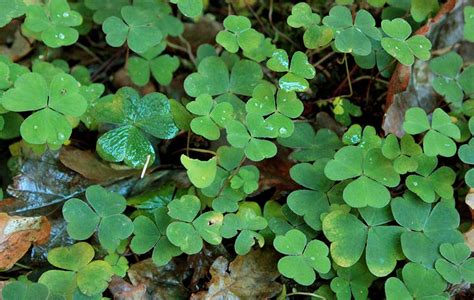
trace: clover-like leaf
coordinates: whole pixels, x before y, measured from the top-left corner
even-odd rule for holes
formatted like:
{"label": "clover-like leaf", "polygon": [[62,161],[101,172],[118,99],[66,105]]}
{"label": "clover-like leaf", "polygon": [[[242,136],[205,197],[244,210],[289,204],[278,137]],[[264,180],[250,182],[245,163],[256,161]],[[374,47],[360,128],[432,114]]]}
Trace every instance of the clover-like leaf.
{"label": "clover-like leaf", "polygon": [[7,91],[1,99],[1,104],[7,109],[11,111],[21,112],[26,111],[35,111],[21,124],[20,131],[22,136],[29,144],[47,144],[59,146],[70,138],[72,127],[66,118],[67,116],[78,117],[82,115],[87,109],[87,102],[79,92],[79,83],[71,76],[63,73],[55,75],[52,79],[50,84],[48,85],[44,77],[37,73],[27,73],[20,76],[15,82],[15,86]]}
{"label": "clover-like leaf", "polygon": [[217,169],[217,163],[216,158],[212,158],[207,161],[202,161],[198,159],[192,159],[183,154],[181,157],[181,162],[186,169],[188,176],[193,184],[194,185],[199,188],[203,188],[207,187],[212,184],[216,175]]}
{"label": "clover-like leaf", "polygon": [[464,243],[453,244],[445,243],[440,246],[440,252],[443,257],[436,260],[435,267],[439,274],[447,281],[452,284],[458,284],[464,281],[471,283],[474,283],[474,258],[470,258],[471,252],[469,247]]}
{"label": "clover-like leaf", "polygon": [[283,254],[287,255],[280,259],[278,263],[278,270],[285,276],[293,279],[298,283],[302,285],[310,285],[315,281],[316,277],[315,271],[321,273],[325,273],[329,272],[331,265],[330,261],[328,257],[329,251],[328,247],[322,242],[318,240],[312,240],[308,243],[305,235],[299,230],[294,229],[289,231],[283,236],[277,236],[274,241],[274,246],[276,250]]}
{"label": "clover-like leaf", "polygon": [[456,177],[455,172],[450,167],[443,166],[427,176],[411,175],[406,178],[406,184],[409,190],[413,192],[419,196],[423,201],[430,203],[435,202],[438,198],[438,196],[445,199],[451,199],[453,196],[453,189],[452,185],[454,184]]}
{"label": "clover-like leaf", "polygon": [[323,24],[333,29],[335,41],[334,46],[339,52],[350,53],[357,55],[365,56],[370,54],[372,50],[372,44],[370,39],[380,40],[382,36],[381,32],[375,26],[375,20],[369,12],[363,9],[358,10],[358,11],[353,22],[351,11],[347,7],[343,6],[334,6],[330,11],[328,16],[324,17]]}
{"label": "clover-like leaf", "polygon": [[[462,161],[467,164],[474,164],[474,139],[471,138],[471,139],[468,144],[464,144],[459,148],[458,155],[461,160]],[[472,168],[470,170],[466,172],[465,178],[466,184],[473,188],[474,184],[474,172]]]}
{"label": "clover-like leaf", "polygon": [[369,206],[381,208],[387,205],[390,200],[390,193],[386,187],[394,187],[398,185],[400,181],[400,176],[394,169],[391,161],[383,156],[382,152],[379,148],[374,148],[366,152],[361,147],[353,146],[347,146],[342,148],[335,154],[334,159],[328,162],[325,168],[325,173],[328,178],[332,180],[342,180],[359,177],[347,185],[344,190],[343,197],[345,202],[353,207],[362,207]]}
{"label": "clover-like leaf", "polygon": [[247,127],[242,122],[235,120],[228,123],[226,127],[228,142],[234,147],[243,149],[246,156],[253,161],[260,161],[266,158],[270,158],[276,155],[277,149],[274,143],[270,141],[261,138],[269,138],[276,137],[274,128],[266,121],[262,117],[255,113],[249,113],[246,118]]}
{"label": "clover-like leaf", "polygon": [[393,271],[398,260],[404,259],[400,243],[400,237],[404,229],[398,226],[383,225],[393,220],[388,207],[380,209],[374,208],[365,208],[360,210],[362,217],[366,224],[362,222],[355,216],[347,212],[339,210],[330,212],[323,220],[323,231],[325,235],[331,243],[331,255],[334,261],[341,267],[349,267],[355,264],[360,258],[365,249],[365,259],[370,272],[376,276],[380,277],[385,276]]}
{"label": "clover-like leaf", "polygon": [[382,46],[387,52],[401,63],[405,65],[411,65],[415,62],[415,57],[421,60],[428,60],[431,56],[430,50],[432,46],[430,41],[425,37],[421,35],[415,35],[411,37],[412,29],[409,23],[403,19],[399,18],[396,18],[392,20],[382,20],[382,30],[389,36],[382,38],[381,43]]}
{"label": "clover-like leaf", "polygon": [[401,239],[402,249],[404,254],[410,261],[419,263],[432,269],[436,260],[441,257],[438,250],[440,245],[444,243],[459,243],[463,241],[462,234],[455,229],[459,226],[459,216],[455,208],[447,201],[443,200],[437,204],[432,209],[431,204],[422,201],[413,194],[408,192],[403,195],[405,196],[394,199],[391,203],[392,213],[397,223],[409,230],[402,233]]}
{"label": "clover-like leaf", "polygon": [[421,147],[417,144],[412,136],[407,134],[402,137],[400,143],[395,135],[389,134],[385,139],[382,147],[382,151],[383,155],[389,159],[393,160],[394,169],[400,174],[405,174],[408,172],[414,172],[418,167],[418,163],[414,156],[420,155],[422,151]]}
{"label": "clover-like leaf", "polygon": [[223,23],[225,30],[218,33],[216,37],[216,42],[225,48],[228,52],[232,53],[236,53],[240,47],[244,51],[252,51],[256,48],[260,46],[262,40],[264,40],[264,36],[260,33],[251,27],[251,23],[249,19],[244,16],[240,16],[230,15],[224,19]]}
{"label": "clover-like leaf", "polygon": [[389,278],[385,283],[385,293],[387,300],[406,299],[426,299],[430,298],[443,299],[450,299],[443,293],[446,288],[446,283],[436,271],[425,267],[416,263],[407,263],[402,270],[402,277],[403,281],[396,277]]}
{"label": "clover-like leaf", "polygon": [[[200,208],[200,200],[196,196],[190,195],[185,195],[180,198],[174,200],[168,204],[169,215],[177,220],[169,224],[166,229],[166,235],[169,241],[174,245],[180,248],[182,252],[190,255],[195,254],[201,250],[203,246],[203,240],[211,244],[216,245],[220,244],[222,240],[220,233],[220,229],[224,218],[222,214],[214,211],[206,212],[195,218]],[[191,207],[191,211],[187,210]]]}
{"label": "clover-like leaf", "polygon": [[50,0],[47,4],[37,3],[28,5],[26,12],[26,17],[24,26],[28,31],[32,32],[41,37],[41,39],[48,47],[55,48],[74,44],[78,39],[79,35],[78,31],[72,27],[81,25],[83,20],[81,14],[76,11],[71,10],[67,0]]}
{"label": "clover-like leaf", "polygon": [[[154,218],[153,220],[145,216],[139,216],[134,221],[134,236],[132,239],[130,246],[133,252],[137,254],[143,254],[153,249],[153,253],[152,256],[153,262],[159,266],[165,265],[174,257],[182,253],[179,248],[170,243],[166,235],[166,229],[172,220],[168,215],[165,206],[154,210]],[[200,207],[200,202],[199,205],[198,210]]]}
{"label": "clover-like leaf", "polygon": [[100,260],[91,261],[95,255],[93,247],[85,242],[80,242],[68,247],[61,247],[50,250],[48,254],[48,261],[54,266],[66,270],[51,270],[42,274],[38,281],[47,286],[52,294],[58,296],[71,299],[77,288],[81,291],[80,292],[88,296],[95,296],[102,293],[108,287],[108,283],[114,274],[111,266],[107,262]]}
{"label": "clover-like leaf", "polygon": [[128,48],[137,53],[144,53],[161,42],[163,38],[163,34],[158,25],[158,19],[153,12],[142,7],[133,5],[135,6],[124,6],[121,10],[121,18],[114,16],[108,17],[103,23],[102,28],[106,36],[106,40],[109,45],[113,47],[120,47],[127,41]]}
{"label": "clover-like leaf", "polygon": [[325,213],[329,212],[329,194],[334,182],[326,177],[324,173],[324,169],[328,159],[321,159],[316,161],[312,164],[306,163],[297,164],[290,169],[290,175],[297,183],[310,190],[300,190],[294,191],[288,196],[287,201],[288,207],[296,214],[304,217],[305,222],[312,228],[315,230],[321,230],[321,215]]}
{"label": "clover-like leaf", "polygon": [[132,56],[128,61],[128,69],[129,75],[132,81],[139,86],[144,86],[150,81],[150,76],[151,74],[160,85],[169,85],[173,77],[173,73],[178,69],[180,62],[178,58],[165,54],[166,55],[161,55],[166,45],[163,42],[153,47],[139,56]]}
{"label": "clover-like leaf", "polygon": [[463,65],[463,61],[461,56],[455,52],[449,52],[430,61],[430,67],[433,73],[437,75],[432,82],[434,90],[438,93],[444,96],[447,102],[451,103],[460,108],[465,93],[467,94],[472,93],[471,83],[474,79],[474,67],[466,67],[462,73],[461,70]]}
{"label": "clover-like leaf", "polygon": [[76,198],[71,199],[66,202],[63,207],[63,214],[67,224],[67,229],[70,236],[75,239],[80,240],[88,239],[97,230],[101,245],[106,249],[113,251],[119,246],[121,240],[128,238],[133,233],[133,225],[131,220],[123,214],[122,214],[126,207],[126,201],[121,195],[106,190],[100,186],[96,185],[86,188],[86,196],[88,204],[81,200]]}
{"label": "clover-like leaf", "polygon": [[358,263],[350,267],[346,268],[334,265],[337,275],[338,276],[331,280],[330,286],[331,290],[335,292],[338,299],[351,299],[352,296],[355,299],[364,299],[368,298],[368,289],[371,285],[375,278],[369,271],[366,266],[366,265],[362,258]]}
{"label": "clover-like leaf", "polygon": [[291,119],[299,117],[303,111],[303,104],[297,97],[296,93],[292,91],[288,92],[284,90],[279,90],[275,98],[275,90],[274,86],[266,82],[257,85],[252,94],[252,98],[249,99],[246,105],[246,111],[249,113],[254,113],[263,116],[268,116],[266,120],[269,124],[277,136],[282,137],[288,137],[294,132],[294,125]]}
{"label": "clover-like leaf", "polygon": [[7,284],[3,287],[2,292],[2,299],[7,300],[26,300],[33,299],[44,300],[48,299],[49,293],[47,286],[43,284],[39,283],[35,283],[27,281],[26,282],[22,281],[14,281]]}
{"label": "clover-like leaf", "polygon": [[120,17],[120,14],[122,7],[130,4],[130,0],[84,0],[84,3],[87,8],[94,11],[93,17],[93,21],[98,24],[102,24],[108,17],[113,16]]}
{"label": "clover-like leaf", "polygon": [[0,28],[3,27],[9,23],[13,19],[22,16],[26,11],[26,6],[23,0],[1,0],[0,3],[0,7],[2,7],[2,11],[0,13]]}
{"label": "clover-like leaf", "polygon": [[265,229],[267,226],[267,220],[262,215],[261,210],[257,203],[253,202],[242,202],[236,214],[231,213],[224,216],[223,222],[220,231],[223,238],[231,238],[237,235],[234,246],[235,250],[238,255],[244,255],[248,253],[253,245],[257,242],[259,247],[263,247],[265,241],[263,236],[256,231]]}
{"label": "clover-like leaf", "polygon": [[177,4],[179,10],[186,16],[191,18],[198,17],[202,12],[203,8],[203,4],[202,0],[172,0],[169,2]]}
{"label": "clover-like leaf", "polygon": [[356,117],[360,117],[362,114],[360,107],[352,103],[348,100],[344,98],[336,97],[333,102],[333,111],[335,115],[335,119],[342,124],[347,126],[351,124],[351,116]]}
{"label": "clover-like leaf", "polygon": [[212,96],[220,95],[228,92],[235,94],[247,96],[251,96],[253,90],[261,81],[263,74],[261,67],[255,62],[248,60],[241,60],[232,65],[230,77],[228,68],[222,58],[214,56],[210,56],[203,59],[199,64],[197,73],[193,73],[186,78],[184,84],[184,88],[188,96],[197,97],[203,94],[208,94]]}
{"label": "clover-like leaf", "polygon": [[278,138],[278,143],[286,147],[292,148],[296,150],[289,156],[294,159],[303,162],[311,162],[321,158],[331,158],[334,156],[335,150],[339,148],[342,144],[339,138],[333,131],[326,129],[321,129],[316,132],[310,124],[305,122],[297,122],[295,125],[295,129],[292,135],[287,138]]}
{"label": "clover-like leaf", "polygon": [[129,268],[128,261],[126,257],[118,254],[116,253],[111,253],[104,257],[104,261],[109,264],[112,268],[113,272],[115,275],[123,278],[126,275]]}
{"label": "clover-like leaf", "polygon": [[250,165],[248,166],[244,166],[239,169],[238,173],[233,176],[230,182],[233,189],[242,189],[246,194],[250,194],[254,192],[258,189],[260,173],[258,168],[254,166]]}
{"label": "clover-like leaf", "polygon": [[301,2],[293,6],[291,15],[288,17],[287,21],[288,25],[294,28],[299,28],[303,27],[305,30],[303,37],[303,41],[306,48],[311,49],[315,49],[326,45],[332,40],[333,36],[333,32],[328,26],[324,25],[320,25],[321,19],[319,15],[315,13],[313,13],[311,7],[307,3]]}
{"label": "clover-like leaf", "polygon": [[436,0],[413,0],[411,4],[410,12],[412,16],[413,19],[417,22],[421,22],[431,15],[432,15],[438,11],[439,7],[439,2]]}
{"label": "clover-like leaf", "polygon": [[439,108],[435,109],[430,126],[428,117],[423,109],[416,107],[406,110],[403,127],[406,132],[410,134],[417,134],[422,133],[428,130],[423,139],[423,150],[426,155],[431,156],[436,156],[438,155],[446,157],[454,156],[456,152],[456,144],[452,139],[460,139],[460,130],[453,122],[450,116],[441,109]]}
{"label": "clover-like leaf", "polygon": [[283,90],[289,92],[293,91],[302,92],[310,88],[307,79],[313,79],[316,74],[315,68],[308,61],[308,57],[303,52],[299,51],[295,52],[292,57],[290,62],[287,52],[282,49],[278,49],[273,54],[271,58],[267,61],[267,67],[271,70],[277,72],[288,72],[279,79],[279,87]]}
{"label": "clover-like leaf", "polygon": [[190,126],[193,132],[201,135],[210,140],[217,140],[220,136],[220,128],[224,128],[228,122],[234,119],[234,107],[228,102],[224,102],[216,103],[210,95],[206,94],[202,94],[195,99],[195,101],[190,102],[185,106],[188,110],[198,116],[191,121]]}
{"label": "clover-like leaf", "polygon": [[119,162],[123,161],[128,165],[135,168],[143,167],[148,160],[149,164],[153,163],[155,156],[155,152],[151,143],[146,134],[163,139],[169,139],[175,136],[178,131],[178,129],[174,123],[171,112],[170,103],[166,96],[160,93],[150,93],[141,98],[134,89],[126,87],[118,90],[116,94],[105,97],[96,103],[97,121],[105,123],[115,124],[120,126],[102,135],[98,140],[96,148],[100,156],[108,161]]}

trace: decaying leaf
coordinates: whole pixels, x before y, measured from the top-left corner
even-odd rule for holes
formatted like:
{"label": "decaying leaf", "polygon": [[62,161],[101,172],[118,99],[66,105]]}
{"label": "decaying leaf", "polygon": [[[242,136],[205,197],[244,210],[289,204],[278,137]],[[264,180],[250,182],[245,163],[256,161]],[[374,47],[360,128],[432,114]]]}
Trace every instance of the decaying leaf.
{"label": "decaying leaf", "polygon": [[151,259],[143,260],[131,266],[128,271],[128,275],[133,286],[138,286],[143,283],[146,286],[147,298],[158,299],[183,299],[188,297],[189,293],[181,281],[183,281],[188,267],[185,261],[175,259],[166,265],[158,268]]}
{"label": "decaying leaf", "polygon": [[145,284],[141,283],[141,284],[135,286],[127,282],[123,279],[117,276],[114,276],[109,284],[109,289],[112,294],[114,299],[119,300],[142,300],[147,299],[146,294],[146,288]]}
{"label": "decaying leaf", "polygon": [[63,147],[60,152],[59,157],[61,163],[70,169],[80,174],[85,178],[98,183],[103,183],[112,182],[131,176],[140,174],[141,170],[117,170],[112,168],[108,165],[100,161],[95,154],[89,151],[85,151],[72,147]]}
{"label": "decaying leaf", "polygon": [[32,244],[43,244],[49,239],[50,231],[50,225],[46,217],[28,217],[10,216],[5,213],[0,213],[0,269],[9,269],[26,253]]}
{"label": "decaying leaf", "polygon": [[275,279],[280,276],[275,263],[278,259],[277,253],[259,249],[244,256],[238,256],[230,265],[224,257],[217,258],[212,265],[210,271],[212,278],[208,285],[208,291],[203,291],[192,295],[191,299],[197,300],[204,299],[262,299],[274,297],[281,291],[282,287],[280,283],[275,282]]}

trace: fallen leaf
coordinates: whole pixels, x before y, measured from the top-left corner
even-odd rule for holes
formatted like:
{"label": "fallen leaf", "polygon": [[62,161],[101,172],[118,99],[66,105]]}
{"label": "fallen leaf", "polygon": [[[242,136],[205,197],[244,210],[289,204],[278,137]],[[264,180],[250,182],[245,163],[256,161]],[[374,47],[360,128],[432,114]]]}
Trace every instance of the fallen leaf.
{"label": "fallen leaf", "polygon": [[212,278],[208,285],[208,290],[197,293],[192,295],[191,299],[195,300],[206,299],[259,299],[272,298],[282,291],[282,285],[274,280],[280,276],[276,264],[279,255],[273,251],[258,249],[244,256],[239,256],[229,265],[228,260],[223,257],[217,258],[212,265],[210,271]]}
{"label": "fallen leaf", "polygon": [[10,22],[6,27],[2,28],[2,33],[0,37],[0,54],[8,56],[15,62],[20,60],[31,52],[33,48],[30,46],[34,39],[28,39],[22,35],[20,25],[22,23],[15,20]]}
{"label": "fallen leaf", "polygon": [[197,286],[202,279],[207,277],[211,266],[214,261],[220,256],[231,257],[223,245],[214,246],[210,245],[205,247],[198,253],[187,257],[187,263],[189,268],[193,270],[191,281],[189,285],[192,289]]}
{"label": "fallen leaf", "polygon": [[109,283],[109,289],[113,296],[113,299],[118,300],[143,300],[147,299],[146,294],[146,287],[143,283],[135,286],[127,282],[123,279],[115,275]]}
{"label": "fallen leaf", "polygon": [[46,217],[28,217],[10,216],[5,213],[0,213],[0,269],[9,269],[20,259],[21,259],[28,250],[32,244],[42,244],[48,241],[50,234],[50,224]]}
{"label": "fallen leaf", "polygon": [[95,154],[90,151],[86,151],[71,147],[62,147],[59,155],[59,159],[64,166],[80,174],[85,178],[98,183],[104,183],[113,182],[128,177],[141,174],[141,170],[117,170],[99,160]]}
{"label": "fallen leaf", "polygon": [[[40,156],[26,155],[19,159],[19,170],[17,175],[13,179],[13,183],[8,186],[7,191],[14,199],[0,202],[0,212],[7,212],[14,215],[37,214],[45,215],[57,208],[57,205],[71,198],[80,196],[88,186],[95,184],[92,180],[85,178],[80,174],[69,169],[59,162],[59,152],[55,152],[47,151]],[[141,180],[137,177],[132,177],[108,183],[104,185],[107,189],[121,194],[127,196],[132,192],[140,193],[142,188],[148,188],[154,181],[149,179],[154,177],[150,174]]]}
{"label": "fallen leaf", "polygon": [[151,258],[139,262],[129,267],[128,276],[133,286],[137,286],[141,284],[145,285],[148,297],[146,298],[157,299],[183,299],[189,297],[189,293],[183,283],[188,267],[185,260],[174,259],[164,266],[159,267],[154,264]]}

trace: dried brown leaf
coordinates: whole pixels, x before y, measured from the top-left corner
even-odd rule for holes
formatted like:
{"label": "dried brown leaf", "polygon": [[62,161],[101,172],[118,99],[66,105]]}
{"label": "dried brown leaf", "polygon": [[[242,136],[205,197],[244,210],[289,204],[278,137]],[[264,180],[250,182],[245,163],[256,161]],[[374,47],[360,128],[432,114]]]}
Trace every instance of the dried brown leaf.
{"label": "dried brown leaf", "polygon": [[42,244],[48,241],[50,233],[50,224],[46,217],[28,217],[10,216],[5,213],[0,213],[0,269],[9,269],[20,259],[21,259],[28,250],[32,244]]}

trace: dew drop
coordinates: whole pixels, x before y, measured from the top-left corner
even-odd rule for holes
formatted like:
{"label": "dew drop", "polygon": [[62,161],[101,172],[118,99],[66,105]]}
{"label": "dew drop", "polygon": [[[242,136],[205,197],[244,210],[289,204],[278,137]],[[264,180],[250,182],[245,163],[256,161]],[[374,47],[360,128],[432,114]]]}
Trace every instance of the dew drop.
{"label": "dew drop", "polygon": [[418,186],[418,183],[417,182],[413,182],[414,187],[415,186]]}
{"label": "dew drop", "polygon": [[65,35],[63,33],[59,33],[58,38],[62,40],[66,39],[65,38]]}
{"label": "dew drop", "polygon": [[37,130],[39,128],[37,127],[39,126],[35,125],[34,124],[33,129]]}
{"label": "dew drop", "polygon": [[283,135],[287,133],[287,129],[283,127],[282,126],[279,130],[279,132],[282,136]]}
{"label": "dew drop", "polygon": [[58,133],[57,137],[58,137],[59,140],[64,140],[65,139],[65,135],[62,133]]}
{"label": "dew drop", "polygon": [[360,141],[360,137],[357,135],[353,135],[350,140],[353,144],[354,142],[354,144],[359,142]]}
{"label": "dew drop", "polygon": [[383,177],[383,181],[387,181],[387,178],[385,177]]}
{"label": "dew drop", "polygon": [[65,18],[69,17],[71,15],[67,12],[64,12],[62,16]]}

